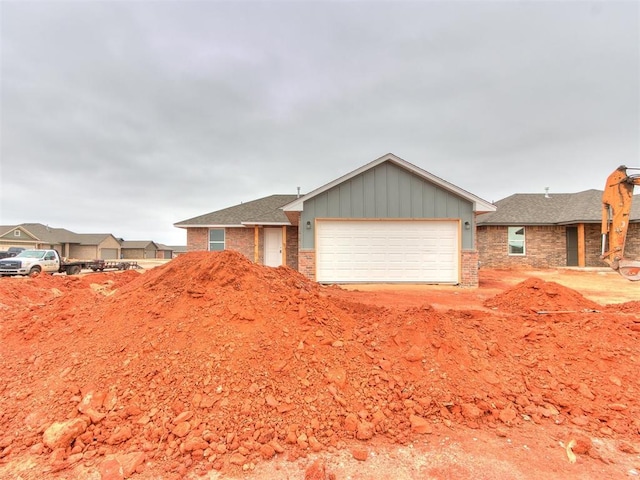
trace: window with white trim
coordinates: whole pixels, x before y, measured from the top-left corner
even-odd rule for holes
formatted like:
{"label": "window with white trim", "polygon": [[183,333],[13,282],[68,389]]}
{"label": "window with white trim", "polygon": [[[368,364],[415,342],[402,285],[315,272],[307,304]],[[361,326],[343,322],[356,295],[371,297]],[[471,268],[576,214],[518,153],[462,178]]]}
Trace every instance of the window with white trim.
{"label": "window with white trim", "polygon": [[508,255],[525,255],[525,227],[508,227]]}
{"label": "window with white trim", "polygon": [[225,229],[209,229],[209,251],[221,251],[225,249]]}
{"label": "window with white trim", "polygon": [[14,230],[14,236],[16,237],[20,237],[21,233],[21,231],[19,230]]}

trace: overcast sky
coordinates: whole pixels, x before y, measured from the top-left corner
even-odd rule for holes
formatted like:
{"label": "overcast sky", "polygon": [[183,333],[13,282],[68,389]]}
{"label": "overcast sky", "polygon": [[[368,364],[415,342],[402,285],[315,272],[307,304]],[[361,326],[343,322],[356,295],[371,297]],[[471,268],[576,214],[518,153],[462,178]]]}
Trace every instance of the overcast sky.
{"label": "overcast sky", "polygon": [[0,1],[1,76],[0,225],[37,222],[82,233],[110,233],[128,240],[152,240],[169,245],[186,243],[186,231],[172,227],[176,222],[275,193],[309,192],[389,152],[486,200],[495,201],[515,193],[545,192],[567,193],[603,187],[606,176],[620,164],[640,167],[640,1],[415,1],[411,2],[157,1],[5,1]]}

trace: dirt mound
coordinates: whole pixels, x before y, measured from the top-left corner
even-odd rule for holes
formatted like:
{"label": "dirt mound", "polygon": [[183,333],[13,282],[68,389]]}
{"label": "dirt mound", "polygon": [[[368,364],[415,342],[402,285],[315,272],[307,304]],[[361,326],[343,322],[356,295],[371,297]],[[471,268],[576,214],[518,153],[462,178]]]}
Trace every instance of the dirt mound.
{"label": "dirt mound", "polygon": [[631,301],[618,304],[612,304],[607,306],[607,310],[609,311],[622,312],[634,314],[640,314],[640,301]]}
{"label": "dirt mound", "polygon": [[484,302],[485,307],[497,309],[504,312],[514,313],[559,312],[578,312],[588,310],[596,310],[603,307],[587,299],[578,292],[554,282],[549,282],[536,278],[530,278]]}
{"label": "dirt mound", "polygon": [[597,306],[574,291],[549,282],[527,281],[488,301],[504,312],[525,311],[519,322],[481,310],[438,310],[427,303],[409,308],[365,305],[336,287],[322,287],[288,268],[264,268],[233,252],[190,253],[141,275],[131,272],[101,276],[3,279],[0,291],[13,296],[0,327],[4,365],[0,373],[0,431],[9,432],[0,438],[3,459],[27,453],[42,456],[41,472],[54,479],[58,470],[64,479],[81,468],[103,472],[116,465],[128,476],[154,468],[149,478],[167,473],[179,477],[216,470],[248,469],[279,454],[294,459],[307,454],[345,448],[352,440],[363,444],[357,455],[367,457],[366,443],[378,439],[397,444],[458,424],[501,431],[527,422],[554,425],[568,424],[603,435],[635,436],[639,431],[638,384],[632,360],[637,342],[623,320],[597,313],[539,317],[546,321],[528,321],[529,313],[544,300],[544,309],[581,310]]}

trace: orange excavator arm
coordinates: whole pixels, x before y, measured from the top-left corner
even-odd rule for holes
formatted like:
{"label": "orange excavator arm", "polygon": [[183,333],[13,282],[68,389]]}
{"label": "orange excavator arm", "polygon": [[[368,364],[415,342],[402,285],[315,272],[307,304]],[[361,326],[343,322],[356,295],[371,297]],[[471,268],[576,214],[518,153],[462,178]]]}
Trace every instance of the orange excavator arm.
{"label": "orange excavator arm", "polygon": [[624,277],[634,281],[640,280],[640,261],[628,260],[624,258],[624,252],[635,185],[640,185],[640,175],[628,175],[627,170],[639,170],[637,169],[630,169],[625,166],[619,166],[607,179],[602,199],[602,260]]}

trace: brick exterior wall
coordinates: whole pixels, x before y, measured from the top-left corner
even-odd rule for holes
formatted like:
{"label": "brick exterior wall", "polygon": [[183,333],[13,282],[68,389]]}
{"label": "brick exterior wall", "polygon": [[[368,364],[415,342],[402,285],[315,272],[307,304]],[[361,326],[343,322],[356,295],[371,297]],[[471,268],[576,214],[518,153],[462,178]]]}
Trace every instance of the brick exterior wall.
{"label": "brick exterior wall", "polygon": [[[479,226],[477,230],[477,237],[480,265],[494,268],[517,267],[550,268],[567,266],[566,243],[566,226],[525,226],[525,256],[508,255],[507,248],[507,226]],[[600,259],[602,242],[599,224],[585,224],[585,267],[606,267],[605,263]],[[625,257],[629,259],[640,259],[640,224],[631,224],[628,231],[625,253]]]}
{"label": "brick exterior wall", "polygon": [[[252,261],[254,261],[254,228],[227,228],[225,231],[225,249],[230,250],[237,251],[241,253]],[[263,259],[263,249],[259,249],[259,256],[258,263],[262,265]],[[259,228],[259,244],[263,245],[263,230]]]}
{"label": "brick exterior wall", "polygon": [[298,227],[287,227],[286,234],[286,265],[294,270],[298,270],[299,258],[299,254],[298,250],[299,246],[299,242]]}
{"label": "brick exterior wall", "polygon": [[635,224],[630,224],[628,232],[626,245],[625,248],[625,258],[632,260],[640,260],[640,224],[634,223]]}
{"label": "brick exterior wall", "polygon": [[298,261],[298,270],[306,277],[314,281],[316,280],[315,261],[316,257],[315,250],[304,250],[299,252]]}
{"label": "brick exterior wall", "polygon": [[187,252],[196,251],[204,251],[208,250],[208,228],[187,228]]}
{"label": "brick exterior wall", "polygon": [[479,285],[478,272],[478,263],[479,255],[478,251],[464,250],[462,251],[461,266],[462,271],[461,274],[461,286],[476,287]]}

